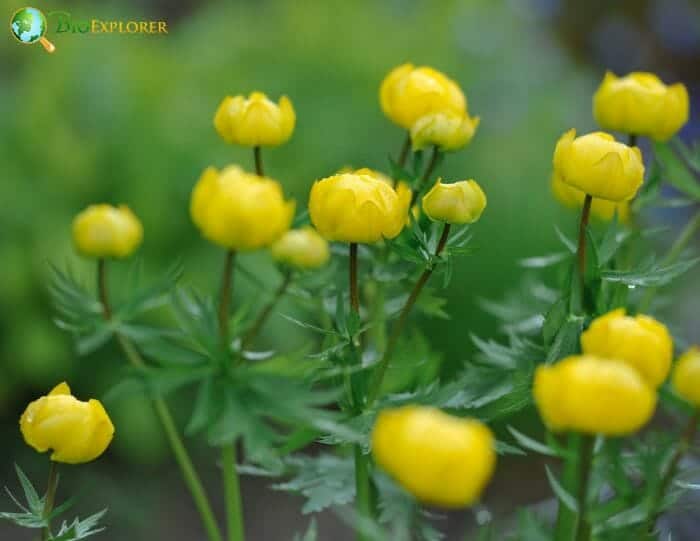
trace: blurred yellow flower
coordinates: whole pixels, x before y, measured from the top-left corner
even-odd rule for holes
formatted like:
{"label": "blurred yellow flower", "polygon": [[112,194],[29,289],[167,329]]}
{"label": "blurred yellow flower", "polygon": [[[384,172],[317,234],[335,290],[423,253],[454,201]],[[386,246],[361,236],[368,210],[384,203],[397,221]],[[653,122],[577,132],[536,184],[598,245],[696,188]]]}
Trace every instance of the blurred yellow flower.
{"label": "blurred yellow flower", "polygon": [[596,121],[603,129],[618,131],[630,134],[648,136],[657,141],[665,141],[672,137],[687,122],[689,113],[689,99],[686,87],[681,82],[667,87],[655,74],[644,72],[634,72],[620,79],[608,71],[593,98],[593,111]]}
{"label": "blurred yellow flower", "polygon": [[422,199],[422,209],[431,220],[446,222],[452,224],[464,224],[476,222],[480,217],[487,204],[486,195],[478,184],[473,180],[460,181],[449,184],[443,184],[440,179]]}
{"label": "blurred yellow flower", "polygon": [[671,381],[676,393],[695,407],[700,407],[700,347],[694,346],[681,355],[674,368]]}
{"label": "blurred yellow flower", "polygon": [[[611,221],[617,212],[618,220],[623,223],[628,223],[630,211],[630,206],[628,201],[616,202],[598,198],[593,198],[591,206],[591,215],[603,221]],[[585,198],[585,193],[578,189],[562,181],[560,176],[555,171],[551,177],[551,189],[554,196],[557,200],[565,206],[574,209],[581,208]]]}
{"label": "blurred yellow flower", "polygon": [[276,180],[248,173],[236,165],[227,167],[220,171],[212,167],[206,169],[195,186],[191,196],[190,213],[193,221],[205,238],[218,245],[235,250],[246,251],[267,247],[282,236],[289,228],[293,217],[295,205],[293,201],[285,201],[281,185]]}
{"label": "blurred yellow flower", "polygon": [[649,385],[657,387],[664,382],[669,372],[673,355],[673,340],[666,326],[646,315],[627,316],[623,307],[596,318],[581,336],[581,345],[584,353],[627,363],[639,372]]}
{"label": "blurred yellow flower", "polygon": [[99,258],[108,257],[120,258],[129,256],[141,244],[143,237],[143,229],[140,221],[127,206],[116,207],[106,204],[98,204],[90,206],[76,216],[72,224],[73,241],[77,251],[82,255]]}
{"label": "blurred yellow flower", "polygon": [[288,231],[279,239],[273,243],[270,249],[272,256],[275,260],[292,266],[301,269],[313,269],[321,267],[327,263],[330,257],[330,253],[328,243],[316,230],[309,226],[302,228]]}
{"label": "blurred yellow flower", "polygon": [[551,430],[559,432],[569,430],[583,433],[616,436],[631,434],[643,426],[652,417],[656,403],[656,394],[635,369],[621,362],[615,362],[590,355],[569,356],[553,365],[540,365],[535,372],[533,392],[535,402],[544,422]]}
{"label": "blurred yellow flower", "polygon": [[487,426],[476,420],[454,417],[432,407],[410,405],[394,409],[384,410],[379,414],[372,432],[372,453],[377,463],[420,501],[429,504],[449,508],[466,507],[477,500],[495,470],[496,458],[494,437]]}
{"label": "blurred yellow flower", "polygon": [[631,147],[616,141],[611,135],[601,132],[594,132],[576,138],[576,131],[572,129],[565,133],[558,141],[555,149],[553,161],[555,171],[564,182],[592,196],[618,202],[628,200],[634,197],[643,181],[644,169],[641,153],[637,147]]}
{"label": "blurred yellow flower", "polygon": [[442,151],[450,151],[457,150],[467,145],[473,137],[480,122],[479,117],[470,117],[467,113],[461,114],[449,112],[437,112],[420,117],[413,125],[410,131],[413,149],[415,151],[420,150],[428,146],[435,145]]}
{"label": "blurred yellow flower", "polygon": [[52,450],[51,461],[72,464],[89,462],[100,456],[110,444],[114,433],[114,427],[107,413],[101,403],[93,398],[84,403],[71,395],[70,389],[66,383],[61,383],[48,394],[30,403],[22,415],[20,421],[20,428],[26,443],[41,453]]}
{"label": "blurred yellow flower", "polygon": [[252,92],[247,99],[240,95],[234,97],[228,96],[222,101],[217,110],[214,119],[214,126],[221,137],[228,143],[249,146],[276,146],[286,142],[292,135],[295,125],[296,118],[294,109],[288,97],[282,96],[277,105],[269,99],[263,92]]}
{"label": "blurred yellow flower", "polygon": [[380,104],[385,115],[395,123],[409,131],[418,119],[429,114],[440,112],[454,113],[460,116],[466,115],[467,109],[466,98],[458,85],[442,73],[430,67],[416,67],[407,63],[393,69],[386,77],[381,84],[380,91]]}
{"label": "blurred yellow flower", "polygon": [[383,239],[394,238],[400,233],[406,223],[408,208],[411,198],[410,188],[404,183],[397,184],[396,189],[369,170],[364,169],[351,173],[338,174],[315,182],[311,190],[309,202],[309,211],[312,222],[322,236],[328,240],[355,243],[373,243]]}

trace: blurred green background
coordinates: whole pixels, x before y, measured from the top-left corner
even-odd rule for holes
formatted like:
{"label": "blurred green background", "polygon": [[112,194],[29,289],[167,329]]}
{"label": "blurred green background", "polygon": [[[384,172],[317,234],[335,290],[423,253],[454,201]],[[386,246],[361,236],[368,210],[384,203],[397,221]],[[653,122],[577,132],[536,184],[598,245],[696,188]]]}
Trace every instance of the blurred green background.
{"label": "blurred green background", "polygon": [[[591,95],[607,67],[621,74],[634,69],[656,70],[667,82],[684,81],[690,88],[694,120],[683,131],[684,138],[696,137],[700,50],[700,6],[692,0],[642,0],[611,2],[560,0],[385,0],[180,2],[37,2],[42,11],[64,10],[81,19],[168,20],[168,36],[49,34],[58,51],[50,56],[38,46],[20,46],[8,32],[0,41],[0,398],[0,485],[16,486],[11,464],[17,460],[37,481],[45,477],[45,459],[27,451],[16,426],[25,404],[64,378],[80,396],[101,396],[119,378],[120,358],[110,347],[82,360],[75,356],[68,336],[55,327],[46,287],[50,261],[89,277],[93,267],[72,253],[70,231],[72,216],[91,202],[127,203],[144,222],[145,238],[140,254],[151,277],[180,256],[186,263],[185,283],[214,289],[222,254],[201,239],[187,216],[190,190],[204,167],[235,162],[251,169],[251,152],[223,144],[212,127],[212,116],[223,95],[263,90],[275,99],[283,92],[292,98],[299,119],[290,143],[265,152],[266,172],[279,180],[304,209],[311,182],[348,164],[388,170],[387,154],[398,152],[404,134],[381,115],[377,96],[379,83],[390,68],[406,61],[435,66],[459,82],[468,96],[470,112],[483,120],[469,148],[447,157],[438,173],[448,179],[476,178],[488,194],[489,206],[476,230],[477,253],[460,261],[448,294],[452,322],[422,322],[435,347],[455,366],[470,354],[469,331],[489,338],[499,335],[494,320],[478,307],[478,298],[500,298],[522,278],[519,258],[551,252],[557,245],[553,224],[571,230],[576,217],[553,202],[548,185],[553,144],[565,129],[592,130]],[[109,455],[94,465],[66,471],[67,483],[83,487],[81,510],[110,506],[108,539],[199,539],[198,525],[146,400],[128,396],[109,405],[118,433]],[[286,540],[305,522],[297,516],[297,501],[265,490],[259,481],[246,481],[246,509],[252,540]],[[698,273],[685,279],[676,303],[664,316],[690,340],[698,340],[697,312]],[[303,343],[301,332],[280,317],[272,319],[263,338],[270,347]],[[212,453],[205,448],[195,450],[219,509],[217,470]],[[265,255],[246,255],[243,262],[269,283],[275,283],[275,270]],[[674,228],[683,223],[687,210],[674,210],[642,217]],[[525,501],[537,500],[537,489],[529,490],[527,469],[515,467]],[[0,0],[0,15],[8,18],[22,4]],[[0,539],[22,539],[21,533],[0,524]],[[322,539],[336,530],[333,516],[322,519]],[[252,288],[243,278],[236,287],[242,299]],[[456,532],[469,515],[449,519]],[[189,404],[173,403],[174,410],[185,416]],[[0,496],[0,509],[10,503]]]}

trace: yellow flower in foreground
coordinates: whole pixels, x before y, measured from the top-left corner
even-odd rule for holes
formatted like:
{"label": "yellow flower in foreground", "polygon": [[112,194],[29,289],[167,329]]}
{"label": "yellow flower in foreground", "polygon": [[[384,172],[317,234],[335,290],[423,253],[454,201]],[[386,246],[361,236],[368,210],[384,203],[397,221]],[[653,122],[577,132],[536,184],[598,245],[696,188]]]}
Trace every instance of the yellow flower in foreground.
{"label": "yellow flower in foreground", "polygon": [[695,407],[700,407],[700,347],[694,346],[681,355],[676,364],[673,371],[671,380],[676,393]]}
{"label": "yellow flower in foreground", "polygon": [[[606,221],[611,221],[617,212],[618,220],[624,224],[629,220],[630,206],[628,201],[616,202],[598,198],[593,198],[591,206],[591,215],[601,220]],[[551,178],[551,186],[552,192],[557,200],[565,206],[574,209],[581,208],[585,198],[584,192],[562,181],[559,175],[555,171]]]}
{"label": "yellow flower in foreground", "polygon": [[648,136],[658,141],[668,140],[687,122],[689,113],[689,99],[686,87],[681,82],[667,87],[655,74],[644,72],[634,72],[624,77],[618,78],[612,72],[607,72],[603,81],[593,97],[593,111],[595,119],[602,128],[631,134]]}
{"label": "yellow flower in foreground", "polygon": [[443,184],[440,178],[427,194],[423,197],[422,202],[423,211],[431,220],[446,222],[452,224],[463,224],[476,222],[480,217],[487,204],[486,196],[482,189],[474,180],[460,181],[449,184]]}
{"label": "yellow flower in foreground", "polygon": [[441,151],[450,151],[457,150],[467,145],[473,137],[480,122],[479,117],[470,117],[467,113],[459,114],[448,112],[438,112],[421,117],[415,122],[410,131],[413,150],[420,150],[431,145],[437,145]]}
{"label": "yellow flower in foreground", "polygon": [[234,97],[228,96],[222,101],[214,116],[214,125],[218,133],[226,142],[236,144],[248,146],[276,146],[286,142],[291,136],[295,126],[296,116],[291,102],[288,97],[282,96],[277,105],[269,99],[263,92],[252,92],[248,98],[240,95]]}
{"label": "yellow flower in foreground", "polygon": [[327,241],[315,230],[311,227],[307,226],[302,228],[288,231],[270,247],[273,258],[278,261],[300,269],[313,269],[321,267],[327,263],[330,257],[329,247]]}
{"label": "yellow flower in foreground", "polygon": [[476,501],[491,477],[495,468],[496,458],[494,437],[487,426],[478,421],[451,416],[435,408],[410,405],[395,409],[384,410],[379,414],[372,433],[372,452],[377,463],[419,500],[425,503],[448,508],[466,507]]}
{"label": "yellow flower in foreground", "polygon": [[26,443],[41,453],[52,450],[51,461],[76,464],[92,461],[101,455],[110,444],[114,433],[114,426],[100,401],[92,399],[84,403],[71,395],[70,389],[66,383],[61,383],[48,394],[30,403],[22,415],[20,421],[20,428]]}
{"label": "yellow flower in foreground", "polygon": [[628,200],[634,197],[643,181],[644,169],[641,153],[637,147],[630,147],[614,140],[611,135],[601,132],[590,133],[576,138],[576,131],[572,129],[565,133],[556,144],[553,161],[555,172],[561,177],[562,181],[592,196],[618,202]]}
{"label": "yellow flower in foreground", "polygon": [[329,240],[356,243],[371,243],[396,237],[405,225],[412,192],[405,183],[399,183],[395,189],[389,184],[366,170],[360,170],[354,173],[338,174],[315,182],[311,190],[309,202],[309,211],[312,222],[322,236]]}
{"label": "yellow flower in foreground", "polygon": [[635,370],[626,364],[588,355],[568,357],[553,365],[540,365],[535,372],[533,393],[536,405],[546,425],[553,431],[564,431],[569,430],[583,433],[616,436],[631,434],[643,426],[652,417],[656,403],[656,393]]}
{"label": "yellow flower in foreground", "polygon": [[129,208],[125,206],[116,207],[106,204],[98,204],[90,206],[76,216],[72,225],[74,245],[79,253],[86,256],[101,258],[106,257],[115,257],[120,258],[128,256],[141,244],[143,237],[143,229],[141,223]]}
{"label": "yellow flower in foreground", "polygon": [[281,237],[289,228],[293,217],[295,205],[293,201],[285,201],[281,185],[275,180],[246,172],[237,166],[229,166],[220,171],[212,167],[206,169],[195,186],[191,196],[190,213],[193,221],[207,239],[226,248],[244,251],[266,247]]}
{"label": "yellow flower in foreground", "polygon": [[581,344],[584,353],[609,359],[623,361],[638,371],[650,386],[657,387],[664,382],[669,372],[673,355],[673,341],[667,327],[648,315],[627,316],[624,308],[612,311],[595,319],[581,337]]}
{"label": "yellow flower in foreground", "polygon": [[395,123],[409,131],[418,119],[426,115],[439,112],[454,113],[461,116],[465,115],[467,111],[467,104],[465,96],[457,84],[442,73],[430,67],[415,67],[411,64],[404,64],[393,69],[386,77],[381,84],[380,91],[380,104],[385,115]]}

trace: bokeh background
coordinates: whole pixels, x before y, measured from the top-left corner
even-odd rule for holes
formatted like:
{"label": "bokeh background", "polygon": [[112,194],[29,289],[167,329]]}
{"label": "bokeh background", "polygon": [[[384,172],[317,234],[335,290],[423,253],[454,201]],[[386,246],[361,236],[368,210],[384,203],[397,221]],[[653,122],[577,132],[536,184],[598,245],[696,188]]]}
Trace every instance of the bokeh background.
{"label": "bokeh background", "polygon": [[[688,141],[700,136],[700,5],[692,0],[621,0],[616,2],[571,0],[376,0],[169,2],[162,0],[34,3],[42,11],[65,10],[82,19],[168,20],[167,36],[49,34],[59,50],[50,56],[38,46],[20,46],[7,31],[0,41],[0,483],[17,488],[12,465],[16,460],[41,486],[46,474],[46,459],[26,449],[16,423],[26,403],[65,378],[80,396],[102,396],[120,377],[121,358],[109,346],[82,360],[74,354],[69,338],[56,327],[46,287],[50,262],[88,276],[92,266],[72,254],[70,222],[75,213],[92,202],[128,203],[145,224],[145,241],[140,251],[148,275],[155,276],[180,256],[186,263],[185,282],[213,290],[222,254],[200,239],[188,216],[189,191],[205,166],[236,162],[252,168],[250,152],[223,144],[212,127],[212,116],[222,96],[261,89],[274,97],[287,93],[294,102],[299,122],[290,144],[265,152],[266,169],[303,208],[311,182],[348,164],[388,170],[387,154],[397,152],[404,135],[381,115],[377,95],[379,83],[389,69],[405,61],[435,66],[457,80],[468,94],[470,111],[483,119],[476,137],[468,149],[447,157],[439,172],[447,179],[476,178],[488,193],[489,207],[477,229],[477,253],[460,261],[448,293],[451,322],[420,322],[450,369],[470,356],[469,331],[488,338],[500,335],[494,319],[479,308],[479,298],[500,298],[523,278],[519,258],[547,253],[558,247],[553,224],[572,229],[576,217],[553,202],[548,185],[553,144],[565,129],[592,130],[591,95],[607,68],[621,74],[638,68],[658,72],[667,82],[684,81],[690,89],[692,118],[681,134]],[[200,540],[200,529],[151,409],[143,398],[128,396],[108,404],[119,434],[106,457],[89,467],[65,469],[66,485],[80,487],[78,510],[88,512],[110,507],[104,540]],[[288,540],[306,524],[295,499],[267,490],[262,481],[245,479],[245,509],[251,541]],[[540,470],[521,460],[506,463],[485,500],[492,512],[507,510],[516,502],[535,502],[547,494]],[[662,317],[690,341],[700,341],[697,304],[700,277],[696,271],[684,277]],[[300,330],[279,317],[272,319],[263,337],[268,347],[298,345],[305,339]],[[222,510],[215,453],[190,441],[218,510]],[[670,226],[669,239],[693,209],[672,209],[644,215],[643,221]],[[266,255],[245,255],[243,263],[270,284],[277,278]],[[351,539],[333,514],[321,516],[321,539]],[[472,513],[449,516],[450,540],[475,520]],[[28,539],[24,533],[0,523],[0,539]],[[0,0],[0,16],[9,18],[22,2]],[[236,286],[241,299],[253,288],[244,277]],[[188,413],[188,402],[171,403],[181,420]],[[9,500],[0,495],[0,508],[9,508]]]}

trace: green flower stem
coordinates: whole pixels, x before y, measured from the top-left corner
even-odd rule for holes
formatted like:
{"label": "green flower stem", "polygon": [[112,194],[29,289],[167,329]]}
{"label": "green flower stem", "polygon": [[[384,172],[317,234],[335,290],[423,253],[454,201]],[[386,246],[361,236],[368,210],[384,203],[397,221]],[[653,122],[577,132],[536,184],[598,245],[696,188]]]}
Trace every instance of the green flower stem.
{"label": "green flower stem", "polygon": [[410,131],[408,131],[401,149],[397,163],[399,167],[403,168],[404,167],[410,151],[411,149],[411,140]]}
{"label": "green flower stem", "polygon": [[661,513],[659,508],[663,502],[663,500],[677,473],[678,467],[683,457],[688,451],[692,444],[696,434],[700,420],[700,408],[696,408],[687,425],[681,437],[675,452],[653,498],[650,507],[650,515],[647,524],[647,532],[652,532]]}
{"label": "green flower stem", "polygon": [[[228,537],[229,541],[244,541],[244,532],[242,506],[239,478],[236,466],[236,439],[222,447],[221,454],[223,469],[224,490]],[[227,353],[230,352],[229,321],[235,254],[234,250],[228,250],[226,254],[222,273],[218,315],[221,344]]]}
{"label": "green flower stem", "polygon": [[46,495],[44,504],[43,517],[46,521],[46,526],[43,528],[41,537],[42,541],[48,541],[51,537],[51,532],[50,517],[54,507],[56,493],[59,479],[57,463],[50,459],[49,475],[48,478]]}
{"label": "green flower stem", "polygon": [[435,145],[432,150],[432,154],[429,162],[421,178],[417,187],[413,190],[411,200],[409,207],[409,213],[419,195],[430,178],[438,162],[440,155],[439,147]]}
{"label": "green flower stem", "polygon": [[583,435],[581,439],[579,450],[578,465],[578,477],[577,481],[578,489],[577,493],[578,509],[578,521],[575,539],[577,541],[590,541],[591,537],[591,525],[587,517],[586,511],[594,449],[595,440],[593,436]]}
{"label": "green flower stem", "polygon": [[[408,317],[423,288],[431,276],[434,270],[434,266],[430,265],[425,269],[416,283],[401,311],[398,319],[387,341],[387,346],[377,368],[371,383],[367,397],[366,407],[370,407],[378,397],[380,392],[382,383],[395,348],[402,332]],[[450,223],[445,223],[435,251],[435,257],[439,256],[446,246],[450,230]]]}
{"label": "green flower stem", "polygon": [[350,301],[353,311],[359,314],[359,296],[357,272],[358,262],[358,247],[356,243],[350,243],[349,248],[349,283]]}
{"label": "green flower stem", "polygon": [[590,212],[593,198],[590,194],[586,194],[584,201],[580,220],[577,255],[579,272],[581,277],[582,283],[585,283],[586,257],[586,231],[590,217]]}
{"label": "green flower stem", "polygon": [[256,145],[253,149],[256,174],[260,176],[264,176],[264,170],[262,156],[261,147]]}
{"label": "green flower stem", "polygon": [[[672,245],[667,254],[663,259],[661,263],[662,266],[670,265],[676,262],[694,236],[700,229],[700,211],[697,211],[688,222],[677,239]],[[652,301],[658,290],[655,286],[646,290],[644,295],[641,300],[638,307],[638,312],[643,313],[649,310]]]}
{"label": "green flower stem", "polygon": [[271,314],[273,309],[288,289],[293,277],[291,270],[286,269],[284,273],[283,280],[275,292],[272,298],[264,308],[260,312],[256,319],[242,339],[241,346],[241,350],[247,350],[252,344],[258,334]]}
{"label": "green flower stem", "polygon": [[[571,432],[568,436],[567,449],[567,457],[564,464],[562,478],[562,483],[565,489],[570,493],[574,493],[577,491],[578,467],[580,439],[579,435]],[[577,514],[559,501],[554,540],[557,541],[571,541],[575,532],[577,518]]]}
{"label": "green flower stem", "polygon": [[[209,501],[200,478],[176,427],[168,406],[162,398],[155,396],[151,396],[154,407],[174,456],[180,468],[186,485],[194,501],[207,535],[209,541],[223,541],[222,535],[217,524]],[[112,319],[112,312],[108,292],[106,274],[106,263],[104,259],[99,259],[97,274],[99,296],[103,309],[103,314],[106,320]],[[120,333],[115,333],[115,338],[131,364],[137,367],[145,366],[145,362],[136,348],[128,338]]]}
{"label": "green flower stem", "polygon": [[[356,494],[356,505],[359,518],[364,519],[371,518],[373,513],[372,497],[371,496],[372,491],[370,481],[370,461],[369,456],[365,455],[360,445],[354,445],[354,452],[355,472]],[[357,541],[370,541],[362,532],[362,527],[359,527],[357,537]]]}

